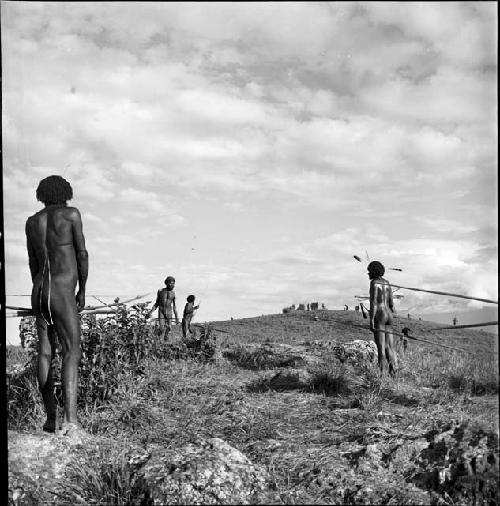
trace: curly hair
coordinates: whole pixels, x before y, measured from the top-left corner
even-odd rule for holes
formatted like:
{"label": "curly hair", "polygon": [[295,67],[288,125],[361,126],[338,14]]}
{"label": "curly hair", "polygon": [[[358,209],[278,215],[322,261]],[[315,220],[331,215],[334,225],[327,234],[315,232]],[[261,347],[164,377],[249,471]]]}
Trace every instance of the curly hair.
{"label": "curly hair", "polygon": [[60,176],[56,175],[52,175],[40,181],[36,193],[37,200],[47,205],[60,204],[64,204],[73,197],[73,191],[69,182]]}
{"label": "curly hair", "polygon": [[175,282],[175,278],[172,276],[168,276],[164,281],[165,285],[171,280]]}
{"label": "curly hair", "polygon": [[370,276],[370,279],[372,279],[383,276],[385,272],[385,268],[381,262],[377,261],[371,261],[367,268]]}
{"label": "curly hair", "polygon": [[195,296],[193,295],[189,295],[187,298],[187,302],[192,303],[195,301]]}

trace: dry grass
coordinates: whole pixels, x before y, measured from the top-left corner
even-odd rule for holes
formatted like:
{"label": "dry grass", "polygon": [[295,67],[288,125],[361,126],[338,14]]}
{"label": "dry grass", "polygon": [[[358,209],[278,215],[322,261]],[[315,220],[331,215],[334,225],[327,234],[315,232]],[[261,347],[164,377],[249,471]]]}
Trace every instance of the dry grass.
{"label": "dry grass", "polygon": [[[116,373],[110,396],[89,398],[80,408],[81,421],[89,432],[137,445],[152,443],[181,445],[200,437],[220,437],[244,453],[254,462],[264,465],[270,473],[271,483],[282,504],[337,504],[340,481],[353,472],[346,465],[345,449],[373,443],[384,444],[411,440],[452,420],[480,420],[495,430],[498,422],[498,365],[495,354],[460,354],[410,342],[409,354],[401,360],[399,375],[395,380],[380,377],[376,366],[356,367],[340,363],[324,349],[300,344],[318,340],[342,342],[369,338],[370,334],[361,328],[367,324],[354,312],[317,311],[318,321],[313,320],[313,313],[273,315],[213,324],[229,334],[217,334],[218,360],[197,354],[177,356],[165,349],[158,354],[146,352],[137,360],[130,354],[115,355],[122,372]],[[124,447],[111,456],[102,456],[102,465],[74,471],[78,489],[70,493],[90,504],[103,499],[110,504],[124,504],[133,497],[131,480],[124,462]],[[33,383],[21,382],[9,388],[10,427],[31,430],[40,426],[43,416],[38,392]],[[413,503],[416,499],[401,475],[393,472],[387,494],[380,498],[380,503]],[[494,340],[484,333],[464,331],[456,335],[443,335],[442,342],[450,343],[462,336],[494,351]],[[293,353],[278,347],[278,343],[295,344]],[[281,377],[280,389],[269,380],[279,372]],[[136,367],[122,367],[126,359],[135,361]],[[419,322],[420,332],[425,332],[426,322]],[[477,403],[485,400],[480,411]],[[295,353],[300,347],[304,355]],[[21,391],[26,402],[21,402]]]}

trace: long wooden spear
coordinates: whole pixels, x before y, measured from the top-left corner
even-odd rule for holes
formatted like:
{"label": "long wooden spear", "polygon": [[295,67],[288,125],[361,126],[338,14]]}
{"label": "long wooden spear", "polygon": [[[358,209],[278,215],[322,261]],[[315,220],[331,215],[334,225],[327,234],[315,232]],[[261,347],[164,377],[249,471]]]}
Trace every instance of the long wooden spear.
{"label": "long wooden spear", "polygon": [[498,325],[498,321],[490,321],[492,322],[487,322],[475,324],[471,324],[459,325],[450,326],[435,328],[427,329],[430,331],[442,330],[447,329],[454,329],[471,328],[476,327],[489,326]]}
{"label": "long wooden spear", "polygon": [[441,295],[446,295],[461,298],[480,301],[489,303],[498,304],[498,301],[487,299],[480,298],[458,294],[440,291],[436,291],[416,288],[412,287],[406,287],[392,284],[388,283],[392,287],[409,290],[436,294]]}

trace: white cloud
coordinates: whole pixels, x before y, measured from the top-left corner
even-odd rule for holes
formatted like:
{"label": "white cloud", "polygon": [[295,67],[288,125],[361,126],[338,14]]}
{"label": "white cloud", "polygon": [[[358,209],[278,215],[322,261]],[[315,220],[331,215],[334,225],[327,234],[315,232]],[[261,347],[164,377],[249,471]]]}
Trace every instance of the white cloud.
{"label": "white cloud", "polygon": [[[403,275],[408,283],[492,294],[495,290],[488,275],[496,273],[495,194],[497,159],[496,76],[496,6],[492,3],[302,3],[186,4],[9,2],[2,4],[3,123],[4,189],[6,238],[23,229],[26,217],[41,208],[33,195],[40,179],[52,173],[65,174],[75,190],[73,204],[81,209],[89,244],[96,245],[94,271],[122,290],[132,288],[147,278],[135,268],[125,281],[122,265],[135,265],[145,243],[165,247],[153,227],[175,227],[181,243],[189,227],[221,232],[218,222],[238,209],[238,236],[252,241],[249,247],[222,233],[207,244],[205,254],[215,258],[206,271],[186,258],[182,243],[169,244],[168,266],[158,266],[158,272],[181,265],[193,284],[205,278],[237,295],[228,304],[232,311],[244,299],[247,310],[270,307],[293,292],[298,275],[303,279],[305,292],[336,300],[366,286],[366,274],[351,256],[368,248],[371,256],[406,266]],[[223,253],[254,247],[256,264],[240,262]],[[119,268],[106,269],[121,244],[127,245]],[[22,243],[12,239],[9,261],[20,260]],[[289,237],[287,251],[281,246],[272,255],[276,233]],[[423,305],[435,300],[408,293],[405,302]],[[271,232],[253,237],[254,230],[263,226]],[[220,314],[222,302],[211,302],[211,310]],[[212,296],[228,301],[223,289]]]}

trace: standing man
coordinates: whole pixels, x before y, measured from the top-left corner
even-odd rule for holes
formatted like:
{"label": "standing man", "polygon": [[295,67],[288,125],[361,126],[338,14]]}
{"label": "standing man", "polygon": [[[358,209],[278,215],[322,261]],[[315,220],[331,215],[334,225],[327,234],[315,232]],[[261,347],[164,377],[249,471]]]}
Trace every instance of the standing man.
{"label": "standing man", "polygon": [[174,319],[171,313],[175,314],[176,325],[179,321],[176,307],[174,287],[175,287],[175,278],[169,275],[165,280],[165,288],[158,290],[157,294],[157,298],[155,303],[149,312],[148,317],[153,313],[156,308],[158,308],[159,333],[162,339],[164,338],[168,338],[168,335],[171,330],[171,321]]}
{"label": "standing man", "polygon": [[378,351],[378,364],[382,374],[389,365],[389,372],[393,377],[396,373],[397,367],[397,357],[394,348],[392,329],[393,318],[395,311],[393,301],[392,290],[389,282],[382,277],[386,271],[384,267],[379,261],[372,261],[368,266],[368,274],[370,281],[370,308],[369,312],[370,322],[370,330],[374,333],[374,338]]}
{"label": "standing man", "polygon": [[[58,428],[57,419],[57,412],[51,366],[51,359],[55,356],[56,336],[60,339],[62,350],[62,383],[65,403],[62,434],[70,434],[75,429],[80,428],[77,418],[77,402],[78,368],[81,356],[80,342],[81,332],[78,312],[85,307],[85,289],[88,272],[88,254],[86,250],[80,213],[77,208],[67,206],[67,202],[73,198],[72,186],[60,176],[54,175],[41,180],[35,194],[38,200],[44,204],[44,208],[29,218],[26,223],[27,246],[30,270],[33,284],[31,299],[32,309],[36,317],[38,340],[38,380],[47,416],[42,430],[53,433]],[[74,294],[78,283],[78,292]]]}

